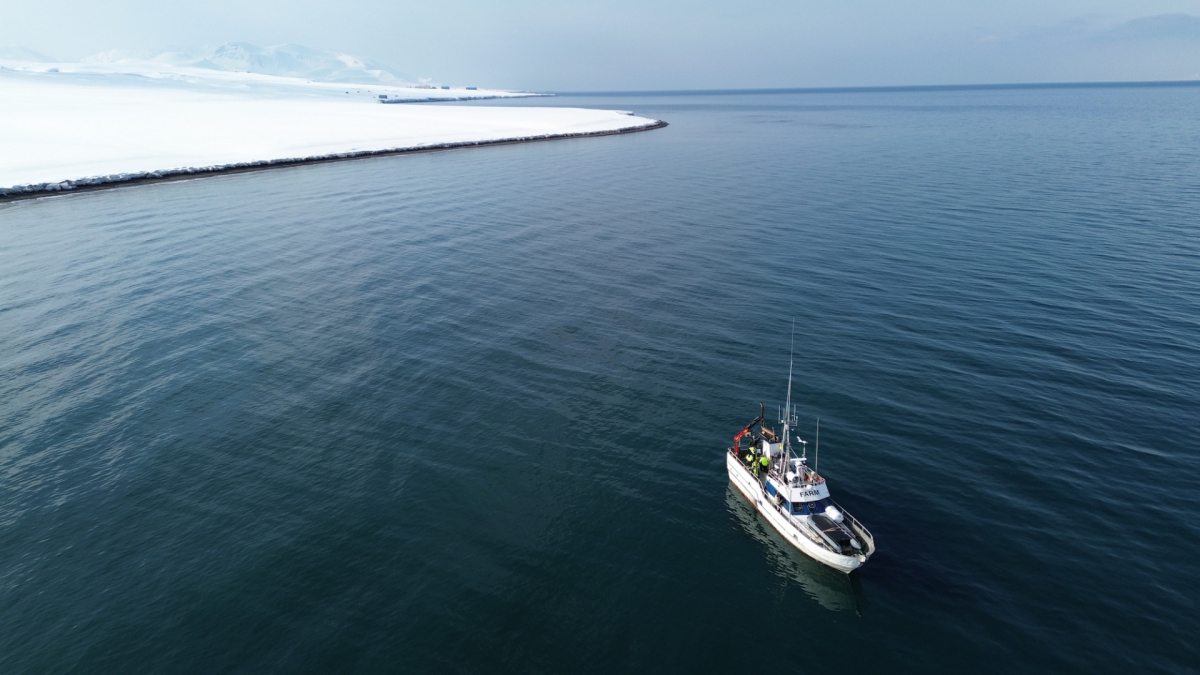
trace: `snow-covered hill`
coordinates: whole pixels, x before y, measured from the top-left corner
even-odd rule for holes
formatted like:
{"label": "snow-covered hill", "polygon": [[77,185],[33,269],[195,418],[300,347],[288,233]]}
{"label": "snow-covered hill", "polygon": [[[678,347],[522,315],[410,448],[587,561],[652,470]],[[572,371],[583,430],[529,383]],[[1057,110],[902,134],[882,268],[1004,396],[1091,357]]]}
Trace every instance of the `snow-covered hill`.
{"label": "snow-covered hill", "polygon": [[[84,64],[133,66],[153,64],[160,66],[195,68],[269,75],[325,82],[402,85],[417,83],[417,79],[394,71],[381,64],[363,58],[342,53],[321,51],[300,45],[290,44],[263,47],[243,42],[230,42],[217,47],[195,48],[175,48],[146,52],[115,50],[100,53],[81,59]],[[0,59],[21,57],[7,57],[0,51]]]}
{"label": "snow-covered hill", "polygon": [[0,47],[0,70],[57,75],[59,83],[93,81],[104,86],[138,87],[142,86],[200,88],[246,92],[253,91],[262,96],[356,96],[361,98],[412,101],[446,101],[535,95],[527,93],[431,84],[427,79],[417,85],[375,63],[345,54],[322,52],[297,45],[282,45],[264,48],[247,43],[228,43],[216,48],[197,49],[179,48],[145,52],[114,50],[92,55],[77,62],[60,62],[23,47]]}
{"label": "snow-covered hill", "polygon": [[21,46],[9,45],[0,45],[0,60],[15,61],[21,61],[39,63],[53,62],[54,59],[34,51]]}

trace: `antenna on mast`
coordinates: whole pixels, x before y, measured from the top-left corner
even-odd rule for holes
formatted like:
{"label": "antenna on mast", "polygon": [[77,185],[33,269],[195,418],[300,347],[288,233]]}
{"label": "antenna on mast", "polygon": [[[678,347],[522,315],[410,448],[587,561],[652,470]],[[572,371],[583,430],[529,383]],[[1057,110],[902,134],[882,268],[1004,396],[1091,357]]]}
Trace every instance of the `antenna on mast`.
{"label": "antenna on mast", "polygon": [[817,420],[815,447],[814,471],[817,471],[819,474],[819,416]]}
{"label": "antenna on mast", "polygon": [[789,419],[791,415],[791,394],[793,369],[794,349],[794,338],[795,318],[793,318],[791,336],[791,343],[789,355],[789,373],[787,399],[787,403],[785,407],[789,414]]}

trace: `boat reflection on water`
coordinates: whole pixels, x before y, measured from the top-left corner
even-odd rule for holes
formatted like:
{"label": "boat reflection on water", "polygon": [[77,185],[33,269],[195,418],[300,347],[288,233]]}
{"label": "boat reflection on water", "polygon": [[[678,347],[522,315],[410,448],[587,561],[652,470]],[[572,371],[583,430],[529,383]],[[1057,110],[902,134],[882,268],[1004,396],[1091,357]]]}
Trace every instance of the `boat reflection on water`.
{"label": "boat reflection on water", "polygon": [[809,558],[791,546],[771,527],[759,518],[754,507],[729,483],[726,494],[727,507],[736,517],[743,530],[766,548],[769,558],[778,574],[788,580],[797,582],[806,593],[824,608],[833,611],[853,611],[860,613],[867,608],[868,604],[856,574],[843,574],[827,567]]}

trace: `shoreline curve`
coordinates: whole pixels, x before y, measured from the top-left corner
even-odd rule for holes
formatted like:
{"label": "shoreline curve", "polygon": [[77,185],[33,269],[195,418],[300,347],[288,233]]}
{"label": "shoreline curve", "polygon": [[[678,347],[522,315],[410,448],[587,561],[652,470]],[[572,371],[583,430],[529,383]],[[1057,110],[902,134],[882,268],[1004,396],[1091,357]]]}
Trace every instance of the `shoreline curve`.
{"label": "shoreline curve", "polygon": [[179,181],[218,175],[250,172],[277,168],[344,161],[373,157],[431,152],[467,148],[626,134],[654,130],[668,126],[667,121],[655,120],[650,124],[598,131],[553,134],[474,141],[453,142],[430,145],[346,152],[306,157],[263,160],[205,167],[149,171],[127,174],[0,188],[0,204],[8,202],[116,188],[126,186]]}

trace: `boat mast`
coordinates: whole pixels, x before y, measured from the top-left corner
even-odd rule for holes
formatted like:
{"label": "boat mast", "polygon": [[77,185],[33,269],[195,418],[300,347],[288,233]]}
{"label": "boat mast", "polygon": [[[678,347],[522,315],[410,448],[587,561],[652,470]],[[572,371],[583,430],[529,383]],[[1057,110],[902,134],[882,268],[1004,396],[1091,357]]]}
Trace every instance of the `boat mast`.
{"label": "boat mast", "polygon": [[791,407],[791,394],[793,377],[794,347],[795,318],[793,318],[791,337],[791,343],[789,355],[789,372],[787,396],[784,411],[784,418],[780,420],[782,427],[784,439],[784,454],[785,462],[784,475],[790,467],[791,462],[790,421],[792,416]]}

